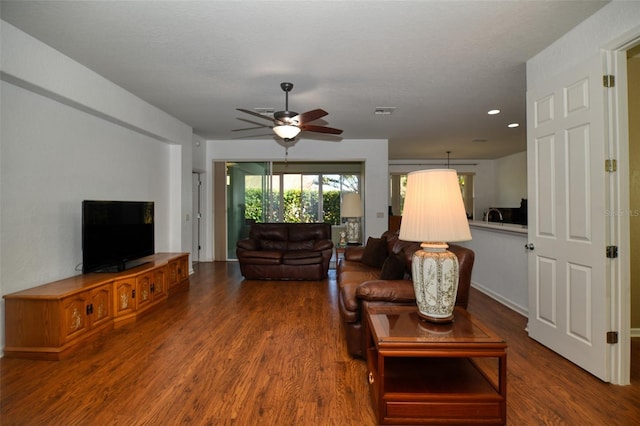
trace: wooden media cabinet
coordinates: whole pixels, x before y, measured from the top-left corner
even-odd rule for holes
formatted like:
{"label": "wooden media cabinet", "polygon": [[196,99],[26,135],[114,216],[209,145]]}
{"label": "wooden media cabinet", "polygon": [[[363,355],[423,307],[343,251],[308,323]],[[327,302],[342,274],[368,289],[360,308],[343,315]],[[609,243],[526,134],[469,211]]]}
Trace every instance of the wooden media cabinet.
{"label": "wooden media cabinet", "polygon": [[134,322],[137,317],[166,301],[169,295],[189,287],[189,253],[159,253],[140,259],[144,264],[128,270],[115,273],[89,273],[75,276],[3,296],[5,300],[5,341],[4,356],[48,360],[59,360],[67,356],[91,338],[128,323]]}

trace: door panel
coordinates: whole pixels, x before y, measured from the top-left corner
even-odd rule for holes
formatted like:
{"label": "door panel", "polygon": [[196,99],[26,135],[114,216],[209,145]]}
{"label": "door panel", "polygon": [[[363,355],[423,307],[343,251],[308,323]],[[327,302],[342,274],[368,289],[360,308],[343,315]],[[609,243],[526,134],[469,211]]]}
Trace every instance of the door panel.
{"label": "door panel", "polygon": [[534,142],[535,178],[535,199],[538,201],[533,205],[536,207],[535,216],[535,222],[537,226],[537,231],[540,236],[555,237],[556,231],[556,218],[553,213],[556,211],[555,202],[556,198],[555,193],[556,183],[554,163],[555,141],[554,134],[542,137]]}
{"label": "door panel", "polygon": [[605,249],[607,219],[605,213],[606,198],[604,161],[605,157],[604,104],[602,81],[602,59],[596,57],[587,63],[554,77],[550,71],[548,80],[530,89],[527,95],[529,128],[528,132],[529,238],[534,247],[529,256],[529,321],[528,328],[530,336],[603,380],[609,381],[608,351],[606,340],[609,313]]}
{"label": "door panel", "polygon": [[261,195],[261,222],[265,222],[269,211],[269,198],[270,190],[269,186],[270,162],[238,162],[236,163],[227,163],[227,255],[226,259],[236,259],[236,250],[237,241],[248,236],[250,224],[246,213],[248,190],[258,190]]}

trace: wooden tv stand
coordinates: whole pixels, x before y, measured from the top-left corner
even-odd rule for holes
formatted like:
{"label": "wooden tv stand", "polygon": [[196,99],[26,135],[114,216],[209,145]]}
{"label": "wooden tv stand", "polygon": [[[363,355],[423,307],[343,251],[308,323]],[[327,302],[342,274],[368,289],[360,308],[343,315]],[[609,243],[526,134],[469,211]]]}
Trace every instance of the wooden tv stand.
{"label": "wooden tv stand", "polygon": [[189,287],[189,253],[159,253],[141,259],[144,264],[122,272],[112,273],[92,273],[79,275],[3,296],[5,300],[5,341],[4,356],[48,360],[59,360],[69,355],[89,339],[123,325],[135,321],[137,317],[166,301],[169,295]]}

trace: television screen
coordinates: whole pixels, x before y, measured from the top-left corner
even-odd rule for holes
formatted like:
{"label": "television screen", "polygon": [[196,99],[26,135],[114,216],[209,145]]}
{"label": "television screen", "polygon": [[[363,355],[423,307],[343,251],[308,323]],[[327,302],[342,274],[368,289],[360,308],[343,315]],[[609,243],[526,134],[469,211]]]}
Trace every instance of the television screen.
{"label": "television screen", "polygon": [[135,260],[155,253],[154,240],[154,202],[118,201],[106,201],[84,200],[82,207],[82,229],[83,273],[94,272],[112,272],[124,270],[138,265]]}

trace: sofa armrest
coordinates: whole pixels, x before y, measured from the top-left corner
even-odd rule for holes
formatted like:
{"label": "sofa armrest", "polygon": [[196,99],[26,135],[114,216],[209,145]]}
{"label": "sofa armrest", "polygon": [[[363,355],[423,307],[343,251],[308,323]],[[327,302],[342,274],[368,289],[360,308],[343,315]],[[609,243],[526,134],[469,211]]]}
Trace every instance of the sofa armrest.
{"label": "sofa armrest", "polygon": [[361,261],[364,251],[365,246],[346,246],[345,249],[344,256],[345,260],[356,261]]}
{"label": "sofa armrest", "polygon": [[356,294],[357,298],[370,301],[408,302],[415,301],[415,294],[412,281],[408,280],[370,280],[360,284],[356,290]]}
{"label": "sofa armrest", "polygon": [[330,240],[319,240],[314,243],[313,250],[316,251],[331,250],[333,247],[333,242]]}
{"label": "sofa armrest", "polygon": [[256,250],[258,249],[258,245],[256,240],[249,238],[245,238],[240,240],[237,242],[237,248],[247,250]]}

